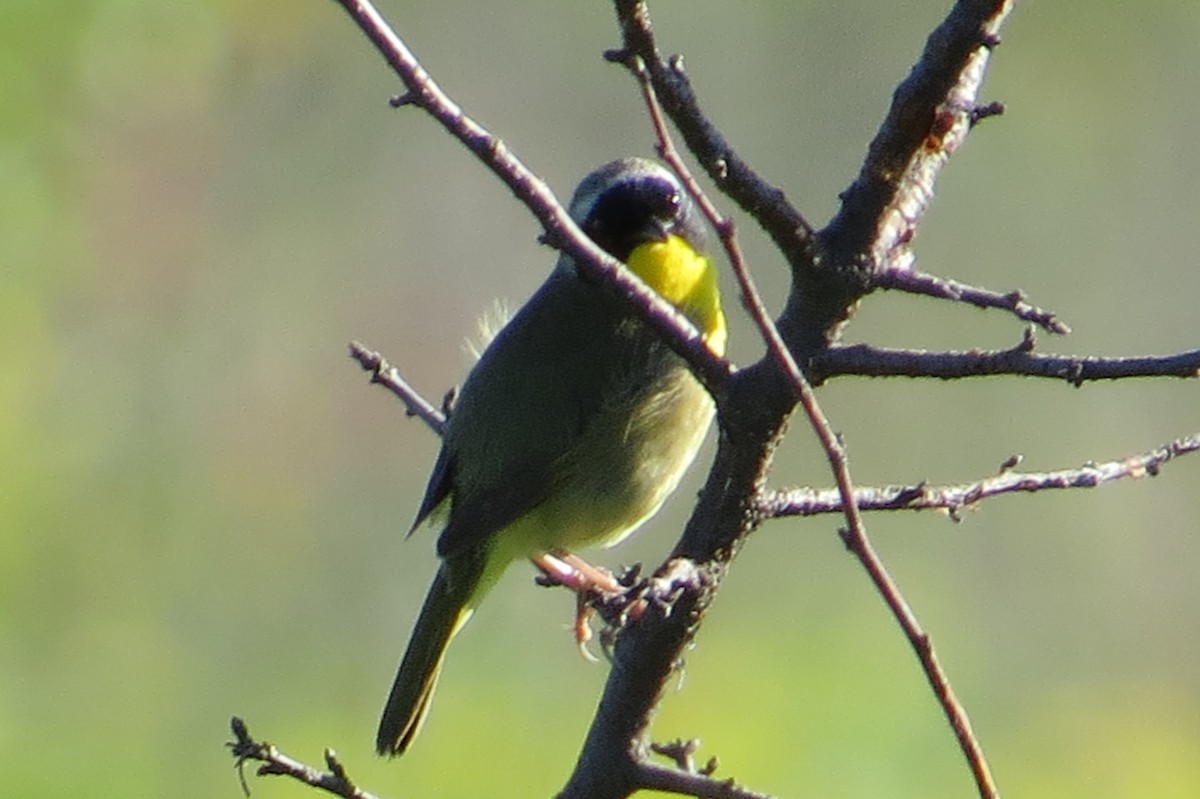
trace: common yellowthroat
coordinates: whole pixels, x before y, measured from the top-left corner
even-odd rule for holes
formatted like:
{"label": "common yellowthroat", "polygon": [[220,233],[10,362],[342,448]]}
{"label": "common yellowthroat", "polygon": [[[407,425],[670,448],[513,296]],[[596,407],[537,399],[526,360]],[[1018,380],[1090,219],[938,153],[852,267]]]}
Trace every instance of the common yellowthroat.
{"label": "common yellowthroat", "polygon": [[[513,560],[618,543],[656,513],[694,459],[714,414],[713,401],[682,360],[627,307],[578,273],[573,259],[564,254],[547,280],[488,345],[466,379],[444,432],[443,443],[412,529],[427,521],[442,525],[436,549],[442,563],[422,607],[382,716],[376,742],[379,754],[401,755],[411,744],[426,717],[448,644]],[[691,319],[714,352],[723,355],[727,333],[714,265],[702,254],[704,231],[698,214],[678,180],[658,163],[633,157],[609,163],[588,175],[575,190],[569,214],[592,239]]]}

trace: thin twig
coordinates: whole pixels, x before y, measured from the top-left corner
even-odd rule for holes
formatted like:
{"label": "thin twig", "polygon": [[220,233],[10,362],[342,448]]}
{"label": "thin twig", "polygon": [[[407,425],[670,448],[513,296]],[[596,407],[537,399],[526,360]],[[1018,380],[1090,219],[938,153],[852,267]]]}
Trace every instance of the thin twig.
{"label": "thin twig", "polygon": [[656,150],[678,176],[720,238],[739,286],[741,303],[751,317],[771,355],[782,369],[790,374],[798,368],[767,311],[747,266],[737,237],[736,226],[732,219],[722,214],[694,178],[676,147],[669,131],[650,75],[641,56],[632,55],[627,66],[638,80],[652,125],[657,139]]}
{"label": "thin twig", "polygon": [[980,795],[986,799],[996,799],[999,794],[980,743],[972,728],[964,706],[959,702],[937,657],[930,639],[871,544],[856,508],[853,508],[857,523],[839,531],[849,551],[857,557],[898,622],[911,645],[965,755],[974,776]]}
{"label": "thin twig", "polygon": [[351,357],[360,363],[363,369],[371,373],[370,382],[384,386],[405,403],[408,415],[418,417],[439,436],[443,436],[447,419],[445,414],[430,403],[411,386],[400,374],[399,370],[376,351],[368,349],[359,342],[352,341],[348,346]]}
{"label": "thin twig", "polygon": [[1030,304],[1020,290],[1001,293],[964,284],[957,281],[910,269],[887,268],[876,272],[872,279],[872,287],[899,291],[967,303],[982,308],[994,308],[1007,310],[1020,319],[1037,325],[1047,331],[1056,334],[1070,334],[1070,327],[1059,319],[1055,313]]}
{"label": "thin twig", "polygon": [[236,760],[235,766],[239,771],[244,792],[249,796],[249,788],[242,773],[246,761],[257,761],[263,763],[256,771],[259,776],[270,775],[286,776],[308,785],[348,799],[379,799],[376,795],[358,788],[348,776],[344,767],[331,749],[326,749],[324,755],[328,771],[323,771],[288,756],[269,743],[256,741],[249,735],[247,726],[241,718],[235,716],[231,720],[231,727],[236,740],[227,744]]}
{"label": "thin twig", "polygon": [[[843,206],[820,235],[823,249],[838,263],[852,263],[863,258],[873,271],[911,267],[910,242],[933,197],[933,184],[972,126],[978,93],[1000,26],[1012,9],[1012,0],[994,0],[990,2],[960,2],[930,36],[921,57],[906,80],[897,88],[887,117],[871,145],[858,179],[842,194]],[[846,546],[859,560],[906,635],[947,718],[974,777],[979,796],[992,799],[999,794],[980,743],[937,658],[929,638],[870,543],[852,491],[840,441],[826,444],[849,525],[842,533]],[[832,436],[822,428],[811,414],[823,443]]]}
{"label": "thin twig", "polygon": [[[1200,450],[1200,432],[1149,451],[1106,462],[1085,464],[1075,468],[1043,472],[1018,472],[1009,467],[1002,468],[998,474],[969,483],[952,485],[930,485],[923,482],[905,486],[855,487],[855,499],[860,509],[866,511],[921,510],[942,510],[957,521],[962,510],[973,508],[984,500],[1008,494],[1070,489],[1092,488],[1120,480],[1157,476],[1164,465],[1175,458]],[[760,497],[758,509],[765,517],[809,516],[842,512],[842,502],[837,490],[796,487],[766,492]]]}
{"label": "thin twig", "polygon": [[999,795],[980,743],[972,729],[965,709],[956,697],[934,651],[929,637],[871,544],[850,477],[845,448],[817,403],[812,389],[802,375],[800,402],[821,442],[833,471],[847,526],[839,531],[848,549],[857,557],[914,649],[930,684],[946,716],[973,773],[980,795],[985,799],[996,799]]}
{"label": "thin twig", "polygon": [[686,316],[595,243],[582,232],[548,186],[515,155],[504,142],[473,119],[441,89],[403,41],[368,0],[337,0],[380,52],[405,85],[406,93],[392,100],[395,106],[416,106],[424,110],[478,157],[537,218],[545,230],[544,241],[570,255],[582,273],[610,288],[640,310],[644,318],[685,361],[720,402],[722,388],[731,371],[730,363],[714,354]]}
{"label": "thin twig", "polygon": [[730,145],[701,109],[684,68],[682,57],[677,56],[665,61],[660,55],[644,0],[614,0],[618,23],[621,28],[623,48],[605,55],[612,61],[625,64],[635,55],[643,60],[664,110],[678,128],[688,148],[720,190],[758,221],[791,264],[806,259],[813,241],[813,228],[785,196],[782,190],[763,179]]}

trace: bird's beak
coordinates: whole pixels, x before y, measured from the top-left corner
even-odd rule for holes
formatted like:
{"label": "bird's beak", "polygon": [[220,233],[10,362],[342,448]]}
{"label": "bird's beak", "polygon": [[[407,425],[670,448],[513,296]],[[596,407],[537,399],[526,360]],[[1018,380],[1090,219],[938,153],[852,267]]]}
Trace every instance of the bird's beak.
{"label": "bird's beak", "polygon": [[670,222],[658,219],[650,219],[641,232],[641,236],[645,242],[665,242],[672,231],[673,227]]}

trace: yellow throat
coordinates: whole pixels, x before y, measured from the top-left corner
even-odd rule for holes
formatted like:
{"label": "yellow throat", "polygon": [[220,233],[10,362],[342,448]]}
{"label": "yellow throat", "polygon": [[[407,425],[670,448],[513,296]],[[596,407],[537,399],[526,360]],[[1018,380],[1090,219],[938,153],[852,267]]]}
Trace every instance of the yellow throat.
{"label": "yellow throat", "polygon": [[682,237],[671,235],[664,241],[655,241],[640,245],[631,252],[627,260],[628,267],[665,299],[674,305],[696,325],[708,347],[718,355],[724,355],[727,337],[726,320],[721,308],[716,269],[707,257],[699,253]]}

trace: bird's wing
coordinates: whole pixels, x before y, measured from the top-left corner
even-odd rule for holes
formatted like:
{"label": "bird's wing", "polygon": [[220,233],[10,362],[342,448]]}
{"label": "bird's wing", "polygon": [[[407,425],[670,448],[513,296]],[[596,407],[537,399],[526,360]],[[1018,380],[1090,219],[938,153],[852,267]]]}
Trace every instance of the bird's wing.
{"label": "bird's wing", "polygon": [[612,329],[621,316],[614,301],[571,275],[556,273],[497,336],[467,379],[450,420],[443,451],[433,475],[423,508],[450,494],[451,507],[438,544],[439,555],[446,558],[484,541],[546,500],[570,476],[563,473],[574,459],[568,457],[604,400],[605,386],[613,381],[605,374],[621,356],[605,349],[612,347]]}
{"label": "bird's wing", "polygon": [[453,485],[454,460],[447,447],[443,445],[436,460],[427,485],[425,495],[407,535],[411,536],[422,523],[450,496]]}

